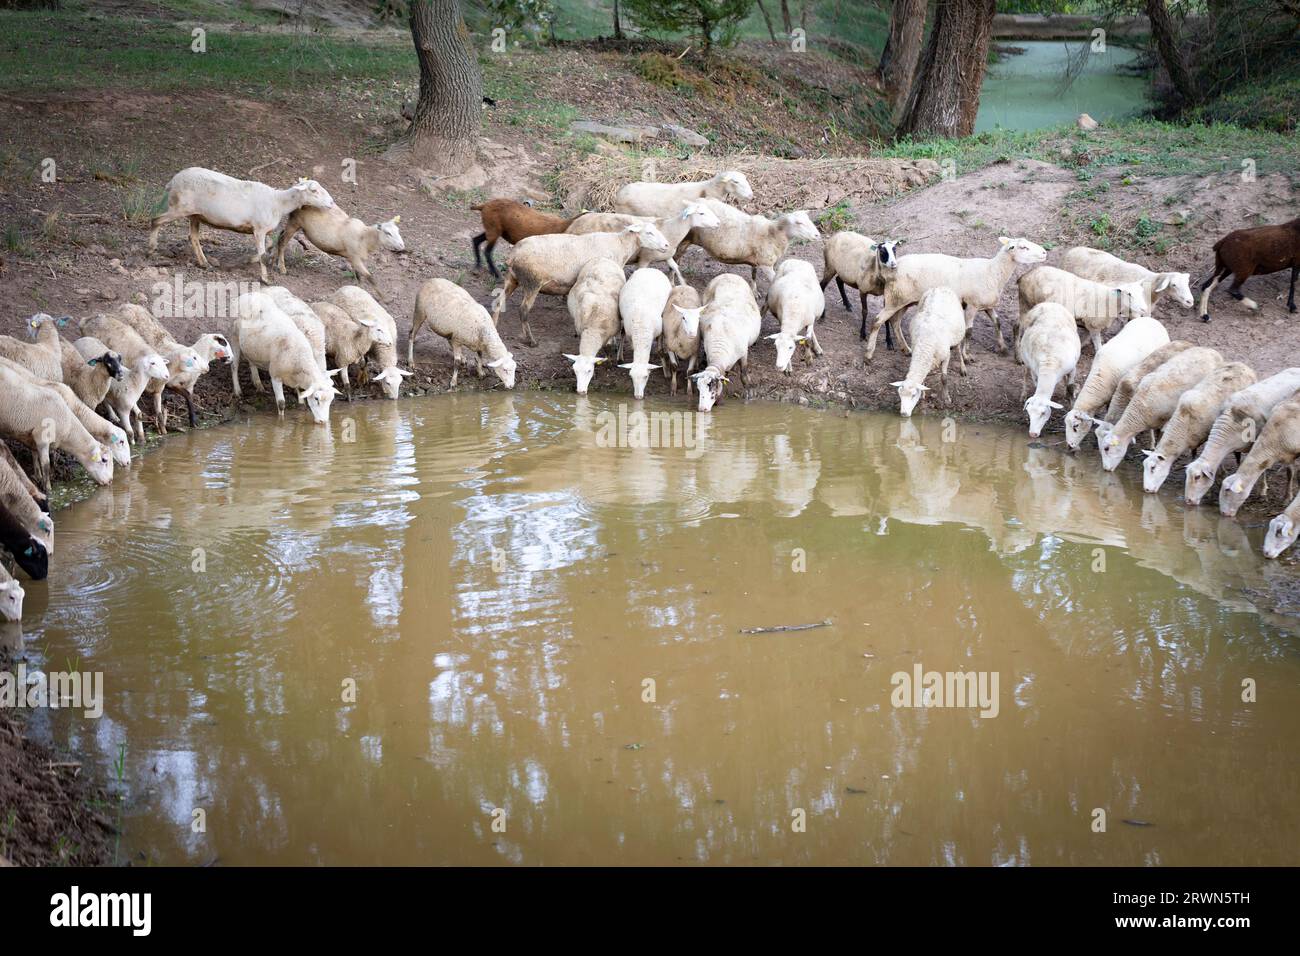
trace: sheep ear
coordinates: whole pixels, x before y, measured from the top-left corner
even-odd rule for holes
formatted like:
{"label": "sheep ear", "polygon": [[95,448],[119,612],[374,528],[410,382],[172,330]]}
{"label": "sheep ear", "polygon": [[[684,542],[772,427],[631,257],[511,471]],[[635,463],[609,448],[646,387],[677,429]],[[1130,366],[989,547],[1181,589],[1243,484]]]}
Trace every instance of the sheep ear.
{"label": "sheep ear", "polygon": [[1162,291],[1169,287],[1171,281],[1169,275],[1164,275],[1157,278],[1154,288],[1154,291]]}
{"label": "sheep ear", "polygon": [[775,340],[780,337],[780,333],[773,333],[764,337],[770,340]]}
{"label": "sheep ear", "polygon": [[1011,244],[1013,240],[1009,237],[1004,237],[1000,236],[998,239],[1000,243],[1004,247]]}
{"label": "sheep ear", "polygon": [[334,377],[340,374],[342,370],[341,368],[337,368],[328,370],[326,374],[330,377]]}
{"label": "sheep ear", "polygon": [[510,356],[509,353],[496,360],[486,363],[486,367],[495,368],[500,367]]}
{"label": "sheep ear", "polygon": [[905,381],[896,381],[890,383],[890,387],[900,388],[908,383]]}
{"label": "sheep ear", "polygon": [[624,363],[619,365],[619,368],[631,370],[636,368],[636,363]]}
{"label": "sheep ear", "polygon": [[917,387],[920,391],[927,391],[931,389],[929,387],[922,384],[918,384]]}
{"label": "sheep ear", "polygon": [[1059,410],[1063,408],[1063,404],[1053,401],[1049,401],[1048,403],[1051,408]]}
{"label": "sheep ear", "polygon": [[593,362],[596,364],[600,364],[608,360],[607,358],[602,356],[598,356],[593,358]]}
{"label": "sheep ear", "polygon": [[1157,451],[1153,449],[1146,449],[1144,448],[1140,450],[1143,455],[1149,458],[1157,455]]}
{"label": "sheep ear", "polygon": [[562,353],[563,357],[567,359],[576,364],[581,356],[567,353]]}

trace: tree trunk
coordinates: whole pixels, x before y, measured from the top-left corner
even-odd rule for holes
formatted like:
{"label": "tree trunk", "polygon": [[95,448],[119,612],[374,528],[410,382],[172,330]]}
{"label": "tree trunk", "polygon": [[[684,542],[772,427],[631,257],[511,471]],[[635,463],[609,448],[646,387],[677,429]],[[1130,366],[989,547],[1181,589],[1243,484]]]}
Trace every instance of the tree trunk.
{"label": "tree trunk", "polygon": [[781,9],[784,31],[787,36],[792,33],[793,25],[788,3],[788,0],[781,0]]}
{"label": "tree trunk", "polygon": [[915,78],[899,134],[921,138],[957,138],[972,134],[978,109],[980,91],[986,70],[996,0],[937,0],[933,27]]}
{"label": "tree trunk", "polygon": [[619,0],[614,0],[613,5],[613,16],[614,36],[617,40],[623,38],[620,15]]}
{"label": "tree trunk", "polygon": [[800,26],[807,34],[807,19],[809,11],[813,4],[813,0],[803,0],[800,13]]}
{"label": "tree trunk", "polygon": [[762,0],[757,0],[757,6],[761,13],[764,20],[772,42],[776,43],[776,37],[772,20],[765,7]]}
{"label": "tree trunk", "polygon": [[1178,39],[1177,32],[1164,0],[1146,0],[1146,10],[1150,23],[1152,35],[1162,62],[1169,77],[1180,108],[1196,102],[1196,87],[1183,55]]}
{"label": "tree trunk", "polygon": [[886,95],[891,111],[891,118],[895,123],[899,120],[912,85],[913,76],[921,53],[927,10],[927,0],[894,0],[890,22],[890,30],[877,71],[877,77]]}
{"label": "tree trunk", "polygon": [[411,0],[409,21],[420,69],[419,95],[414,119],[406,137],[413,161],[443,175],[455,175],[474,165],[482,106],[482,84],[475,48],[462,18],[458,0]]}

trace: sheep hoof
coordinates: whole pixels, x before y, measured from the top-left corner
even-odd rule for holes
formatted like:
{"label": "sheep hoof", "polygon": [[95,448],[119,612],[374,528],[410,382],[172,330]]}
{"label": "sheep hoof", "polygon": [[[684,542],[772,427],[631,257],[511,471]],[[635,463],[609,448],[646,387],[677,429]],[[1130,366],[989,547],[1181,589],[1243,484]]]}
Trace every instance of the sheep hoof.
{"label": "sheep hoof", "polygon": [[1208,312],[1201,315],[1201,321],[1204,323],[1210,323],[1210,316]]}

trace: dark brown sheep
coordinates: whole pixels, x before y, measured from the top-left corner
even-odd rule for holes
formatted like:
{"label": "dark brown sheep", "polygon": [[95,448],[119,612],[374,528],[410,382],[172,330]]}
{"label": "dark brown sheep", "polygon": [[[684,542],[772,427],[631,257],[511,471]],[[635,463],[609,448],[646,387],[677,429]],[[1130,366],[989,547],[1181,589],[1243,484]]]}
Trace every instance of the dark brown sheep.
{"label": "dark brown sheep", "polygon": [[574,220],[537,210],[513,199],[497,198],[480,204],[470,206],[471,210],[480,211],[484,231],[473,238],[472,242],[477,268],[481,266],[480,247],[486,242],[485,256],[489,270],[494,278],[501,278],[492,259],[492,250],[499,239],[504,238],[513,245],[519,243],[522,239],[537,235],[563,233]]}
{"label": "dark brown sheep", "polygon": [[[1300,217],[1287,223],[1235,230],[1222,238],[1214,245],[1215,259],[1214,270],[1202,285],[1201,318],[1204,323],[1210,321],[1208,310],[1208,298],[1219,282],[1231,275],[1235,278],[1228,292],[1239,301],[1244,299],[1241,287],[1245,280],[1255,275],[1264,275],[1291,269],[1288,308],[1291,313],[1296,313],[1295,291],[1297,276],[1300,271]],[[1248,307],[1255,308],[1255,303],[1245,298]]]}

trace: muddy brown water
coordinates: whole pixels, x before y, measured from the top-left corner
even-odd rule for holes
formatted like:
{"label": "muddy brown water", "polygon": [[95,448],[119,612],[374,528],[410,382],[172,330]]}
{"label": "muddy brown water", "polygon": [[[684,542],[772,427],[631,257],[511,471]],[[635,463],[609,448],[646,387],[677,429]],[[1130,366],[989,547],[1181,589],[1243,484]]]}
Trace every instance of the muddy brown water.
{"label": "muddy brown water", "polygon": [[[170,864],[818,863],[839,864],[1293,864],[1300,862],[1299,659],[1295,620],[1258,605],[1295,572],[1258,556],[1261,530],[1142,491],[1136,465],[1105,476],[1093,451],[1074,458],[1008,427],[729,401],[702,430],[687,416],[648,449],[616,428],[625,397],[494,393],[337,406],[328,431],[293,407],[284,425],[265,415],[170,439],[111,486],[61,513],[48,585],[30,586],[24,628],[34,663],[104,672],[105,716],[93,721],[61,709],[37,716],[36,729],[92,761],[105,779],[122,753],[123,859]],[[893,674],[933,671],[997,675],[996,717],[969,707],[894,707]],[[827,620],[821,629],[749,634],[741,629]],[[683,405],[650,401],[649,410],[682,412]],[[1096,808],[1106,811],[1106,832],[1093,832]]]}

